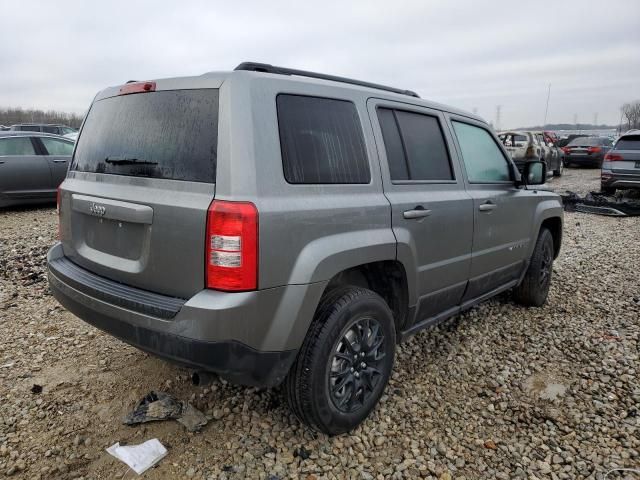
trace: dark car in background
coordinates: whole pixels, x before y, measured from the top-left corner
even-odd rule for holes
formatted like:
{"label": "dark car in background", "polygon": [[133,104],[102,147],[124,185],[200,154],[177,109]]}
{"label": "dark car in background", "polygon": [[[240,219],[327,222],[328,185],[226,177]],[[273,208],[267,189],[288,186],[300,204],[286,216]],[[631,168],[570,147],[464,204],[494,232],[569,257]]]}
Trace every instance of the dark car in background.
{"label": "dark car in background", "polygon": [[573,140],[563,148],[565,166],[569,166],[574,164],[598,167],[602,165],[604,157],[611,148],[613,143],[611,139],[607,137],[581,137]]}
{"label": "dark car in background", "polygon": [[22,204],[42,203],[55,201],[57,188],[65,178],[69,162],[74,146],[74,142],[70,140],[59,136],[36,132],[4,131],[0,133],[0,207]]}
{"label": "dark car in background", "polygon": [[616,189],[640,189],[640,130],[631,130],[620,137],[616,142],[614,146],[604,157],[601,172],[601,190],[606,193],[615,193]]}
{"label": "dark car in background", "polygon": [[52,134],[57,135],[66,135],[77,131],[77,129],[65,125],[57,124],[39,124],[33,123],[31,124],[20,124],[12,125],[10,128],[11,131],[22,131],[39,132]]}
{"label": "dark car in background", "polygon": [[557,142],[557,147],[561,148],[566,146],[574,140],[578,138],[583,138],[588,137],[591,135],[583,134],[571,134],[564,138],[560,138]]}

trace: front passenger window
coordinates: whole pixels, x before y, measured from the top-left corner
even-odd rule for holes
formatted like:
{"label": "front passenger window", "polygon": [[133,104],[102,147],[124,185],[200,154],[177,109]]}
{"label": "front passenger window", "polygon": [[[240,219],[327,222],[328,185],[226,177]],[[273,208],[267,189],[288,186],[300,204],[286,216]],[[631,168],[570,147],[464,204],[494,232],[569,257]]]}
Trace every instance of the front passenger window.
{"label": "front passenger window", "polygon": [[508,163],[492,136],[485,129],[461,122],[453,121],[454,130],[460,146],[469,181],[473,183],[483,183],[506,182],[511,181],[511,177]]}

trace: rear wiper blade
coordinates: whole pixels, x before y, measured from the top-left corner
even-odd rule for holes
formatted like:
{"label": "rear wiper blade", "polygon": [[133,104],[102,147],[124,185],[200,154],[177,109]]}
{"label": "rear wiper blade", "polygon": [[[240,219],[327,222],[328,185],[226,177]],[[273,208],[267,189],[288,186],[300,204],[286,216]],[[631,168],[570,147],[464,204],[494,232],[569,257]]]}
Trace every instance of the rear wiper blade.
{"label": "rear wiper blade", "polygon": [[122,165],[157,165],[157,162],[142,160],[132,157],[128,157],[110,156],[105,158],[106,163]]}

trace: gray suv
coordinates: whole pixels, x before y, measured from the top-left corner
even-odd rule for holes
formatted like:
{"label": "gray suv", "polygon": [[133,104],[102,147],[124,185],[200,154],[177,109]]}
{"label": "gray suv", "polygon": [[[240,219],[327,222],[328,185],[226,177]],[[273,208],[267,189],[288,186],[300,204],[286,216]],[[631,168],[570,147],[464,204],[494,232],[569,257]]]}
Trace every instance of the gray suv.
{"label": "gray suv", "polygon": [[136,82],[106,89],[97,94],[81,129],[68,175],[59,191],[60,241],[48,253],[49,280],[53,294],[65,307],[85,321],[141,349],[193,368],[213,372],[234,383],[262,386],[283,385],[285,396],[296,415],[310,427],[331,434],[346,432],[364,420],[380,398],[390,376],[397,342],[510,288],[519,303],[540,307],[547,299],[554,259],[559,253],[562,235],[562,208],[558,195],[529,186],[543,182],[546,174],[543,162],[529,162],[521,175],[488,125],[476,116],[421,99],[412,92],[349,79],[246,62],[231,72],[214,72],[195,77]]}

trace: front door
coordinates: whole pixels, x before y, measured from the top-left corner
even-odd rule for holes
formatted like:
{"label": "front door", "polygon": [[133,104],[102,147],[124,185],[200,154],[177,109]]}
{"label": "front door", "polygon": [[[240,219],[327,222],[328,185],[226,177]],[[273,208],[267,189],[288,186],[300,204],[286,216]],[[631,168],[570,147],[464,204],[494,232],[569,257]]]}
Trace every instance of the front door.
{"label": "front door", "polygon": [[467,284],[470,266],[473,218],[472,201],[465,189],[455,151],[450,151],[447,145],[451,140],[449,133],[443,126],[444,118],[441,112],[425,108],[373,99],[368,102],[377,144],[385,147],[380,149],[384,192],[391,205],[393,230],[398,242],[397,256],[411,271],[407,271],[408,279],[416,285],[414,298],[410,298],[410,305],[417,305],[416,321],[425,320],[459,304]]}
{"label": "front door", "polygon": [[532,240],[531,235],[536,192],[515,187],[513,175],[515,170],[510,166],[510,161],[493,134],[481,123],[466,118],[451,116],[451,125],[457,141],[458,150],[463,159],[467,180],[467,190],[473,199],[474,221],[473,248],[469,286],[463,300],[468,300],[502,287],[519,278],[526,265],[526,253]]}

